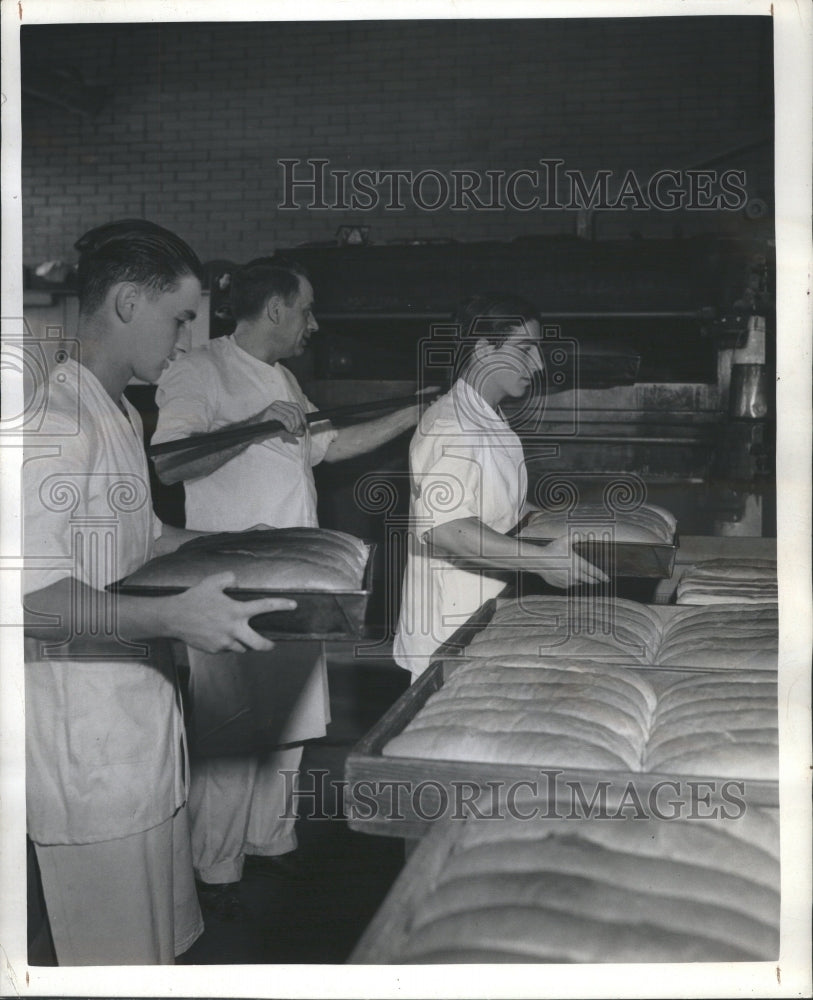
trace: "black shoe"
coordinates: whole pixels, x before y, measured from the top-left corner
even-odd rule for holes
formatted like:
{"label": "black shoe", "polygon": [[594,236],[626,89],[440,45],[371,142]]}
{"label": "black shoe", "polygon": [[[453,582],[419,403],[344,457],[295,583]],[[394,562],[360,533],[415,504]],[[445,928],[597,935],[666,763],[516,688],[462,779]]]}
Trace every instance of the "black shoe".
{"label": "black shoe", "polygon": [[224,922],[232,922],[248,919],[248,914],[240,897],[239,888],[240,882],[216,884],[205,883],[196,880],[196,885],[199,901],[204,915],[213,917]]}
{"label": "black shoe", "polygon": [[305,865],[293,852],[285,854],[269,856],[257,855],[245,855],[244,876],[255,875],[295,883],[313,882],[318,880],[319,876],[312,867]]}

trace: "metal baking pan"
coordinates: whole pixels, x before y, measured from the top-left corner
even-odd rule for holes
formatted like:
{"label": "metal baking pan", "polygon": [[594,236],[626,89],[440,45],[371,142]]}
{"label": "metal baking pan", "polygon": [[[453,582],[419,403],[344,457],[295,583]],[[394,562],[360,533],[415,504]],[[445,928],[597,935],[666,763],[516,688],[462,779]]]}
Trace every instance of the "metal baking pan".
{"label": "metal baking pan", "polygon": [[671,576],[675,561],[678,544],[677,536],[673,544],[618,542],[620,543],[594,542],[578,542],[574,544],[574,551],[589,562],[599,566],[612,576],[628,578],[652,578],[665,579]]}
{"label": "metal baking pan", "polygon": [[[672,542],[616,542],[597,540],[576,542],[573,547],[578,555],[615,577],[666,579],[672,575],[679,543],[677,531]],[[535,536],[525,534],[522,539],[541,546],[547,545],[555,539]],[[522,520],[513,533],[518,537],[525,528],[533,513],[529,512]]]}
{"label": "metal baking pan", "polygon": [[[573,550],[588,562],[599,567],[611,576],[627,578],[647,578],[668,579],[672,575],[679,543],[677,535],[672,543],[610,542],[597,540],[591,541],[581,541],[574,543]],[[542,546],[549,544],[553,539],[523,535],[523,540]]]}
{"label": "metal baking pan", "polygon": [[[362,589],[351,591],[329,591],[227,588],[224,592],[234,600],[247,601],[271,597],[290,599],[297,601],[297,609],[265,613],[249,619],[251,626],[262,635],[278,641],[335,640],[364,637],[367,610],[372,588],[374,543],[367,542],[369,551]],[[108,586],[108,590],[125,595],[148,597],[165,597],[183,593],[187,587],[130,585],[118,583]]]}

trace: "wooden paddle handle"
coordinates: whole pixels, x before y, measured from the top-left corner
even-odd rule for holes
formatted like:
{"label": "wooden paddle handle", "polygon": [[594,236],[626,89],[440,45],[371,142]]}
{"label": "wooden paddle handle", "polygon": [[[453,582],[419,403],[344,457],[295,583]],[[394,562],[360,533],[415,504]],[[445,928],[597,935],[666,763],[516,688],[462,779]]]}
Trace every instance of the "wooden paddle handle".
{"label": "wooden paddle handle", "polygon": [[[263,422],[225,429],[149,446],[147,452],[150,457],[173,454],[178,456],[178,463],[166,463],[164,467],[168,469],[177,464],[184,464],[191,460],[198,459],[256,438],[266,438],[285,431],[284,425],[279,420],[269,420]],[[364,413],[420,403],[421,399],[413,395],[365,403],[340,406],[306,414],[307,424],[344,417],[356,416]]]}

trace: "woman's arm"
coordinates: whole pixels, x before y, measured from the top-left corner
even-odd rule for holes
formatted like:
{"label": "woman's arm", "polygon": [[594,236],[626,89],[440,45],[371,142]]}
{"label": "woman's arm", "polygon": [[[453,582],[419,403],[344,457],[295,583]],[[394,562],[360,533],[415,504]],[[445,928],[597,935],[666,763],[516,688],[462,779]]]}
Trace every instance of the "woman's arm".
{"label": "woman's arm", "polygon": [[447,522],[428,531],[424,537],[433,554],[441,558],[451,558],[463,568],[498,570],[508,569],[536,573],[553,586],[563,589],[578,583],[598,583],[607,581],[607,574],[575,554],[564,535],[545,546],[541,546],[499,533],[486,525],[475,516]]}

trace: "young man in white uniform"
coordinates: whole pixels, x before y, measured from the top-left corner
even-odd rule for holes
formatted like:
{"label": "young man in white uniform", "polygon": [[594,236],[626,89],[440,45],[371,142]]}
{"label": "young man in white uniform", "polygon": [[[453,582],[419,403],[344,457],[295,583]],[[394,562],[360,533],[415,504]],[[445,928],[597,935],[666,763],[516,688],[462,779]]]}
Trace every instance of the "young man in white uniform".
{"label": "young man in white uniform", "polygon": [[[277,418],[289,431],[169,469],[160,458],[155,465],[163,482],[185,481],[187,528],[236,531],[260,523],[275,527],[317,527],[317,499],[312,469],[320,461],[337,461],[370,451],[414,426],[418,415],[417,405],[372,421],[337,430],[325,422],[307,426],[304,415],[315,410],[281,360],[301,354],[318,325],[313,314],[313,289],[306,275],[294,265],[263,257],[235,272],[230,299],[236,324],[235,334],[213,340],[176,361],[163,376],[158,391],[159,419],[154,441],[162,442],[239,424]],[[292,773],[298,772],[305,739],[323,736],[329,716],[326,670],[321,644],[312,642],[280,643],[273,655],[204,656],[190,649],[191,689],[196,734],[200,737],[228,723],[245,724],[245,739],[268,748],[244,754],[196,759],[193,763],[190,808],[195,869],[203,887],[202,898],[216,903],[217,886],[231,893],[240,879],[247,854],[273,874],[276,859],[295,849]],[[258,702],[269,712],[265,721],[251,721]]]}
{"label": "young man in white uniform", "polygon": [[112,596],[103,588],[195,534],[161,525],[152,513],[140,418],[122,394],[131,377],[156,382],[180,334],[198,310],[201,265],[190,248],[173,234],[142,220],[127,220],[94,229],[79,241],[79,357],[59,363],[47,384],[45,421],[28,439],[23,473],[26,720],[28,833],[35,846],[53,941],[60,966],[170,963],[200,935],[203,926],[194,887],[186,812],[185,745],[173,666],[164,637],[177,637],[203,650],[268,649],[272,645],[248,627],[252,614],[280,607],[280,601],[235,602],[221,591],[235,580],[232,574],[215,575],[180,595],[161,599]]}

